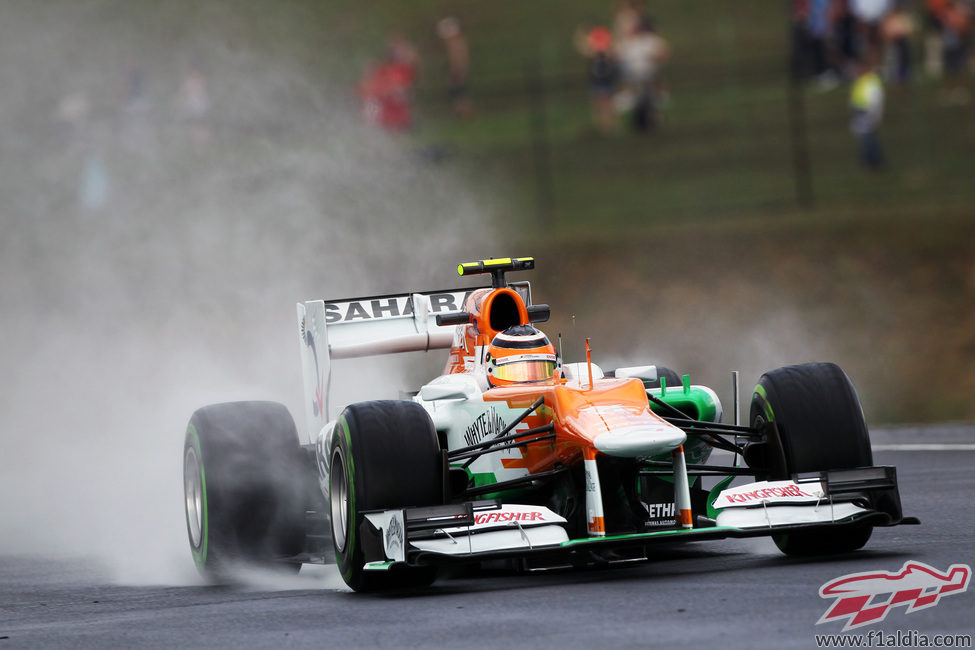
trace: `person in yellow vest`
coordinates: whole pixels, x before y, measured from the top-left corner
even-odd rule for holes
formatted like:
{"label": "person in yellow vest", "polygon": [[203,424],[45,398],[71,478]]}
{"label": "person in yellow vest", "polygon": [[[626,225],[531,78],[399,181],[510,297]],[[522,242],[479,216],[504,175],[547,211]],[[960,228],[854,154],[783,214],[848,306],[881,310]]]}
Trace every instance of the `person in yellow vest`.
{"label": "person in yellow vest", "polygon": [[852,85],[850,100],[851,116],[850,129],[858,137],[860,149],[860,162],[869,169],[875,170],[883,167],[884,155],[878,137],[878,131],[883,117],[884,99],[884,88],[880,77],[877,73],[874,65],[861,61],[857,66],[856,76]]}

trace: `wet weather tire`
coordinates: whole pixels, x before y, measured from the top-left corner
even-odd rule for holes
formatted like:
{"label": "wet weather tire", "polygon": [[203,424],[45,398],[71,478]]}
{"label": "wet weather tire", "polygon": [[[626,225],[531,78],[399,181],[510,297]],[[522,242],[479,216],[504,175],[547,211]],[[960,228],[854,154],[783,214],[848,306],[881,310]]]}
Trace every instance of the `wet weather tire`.
{"label": "wet weather tire", "polygon": [[305,514],[309,481],[314,476],[313,467],[300,447],[293,419],[284,406],[269,402],[238,402],[212,405],[196,410],[188,424],[184,447],[184,487],[188,537],[197,568],[207,578],[221,580],[228,578],[235,566],[242,563],[297,571],[301,564],[290,558],[302,552],[305,541]]}
{"label": "wet weather tire", "polygon": [[[774,428],[770,428],[767,458],[769,479],[786,479],[797,473],[869,466],[873,464],[869,437],[859,400],[851,381],[840,367],[831,363],[809,363],[780,368],[764,374],[757,385],[751,401],[750,420],[754,428],[765,429],[767,423],[774,423]],[[798,533],[775,535],[773,539],[780,550],[789,555],[810,555],[849,552],[861,548],[870,537],[872,526],[852,524]]]}
{"label": "wet weather tire", "polygon": [[647,388],[660,388],[660,378],[664,378],[668,388],[676,388],[682,386],[682,377],[674,370],[670,368],[662,366],[656,366],[657,379],[646,383]]}
{"label": "wet weather tire", "polygon": [[382,540],[362,515],[363,511],[443,504],[443,462],[438,438],[429,415],[417,403],[402,401],[372,401],[349,405],[338,419],[329,447],[329,507],[336,563],[345,582],[356,592],[429,585],[435,577],[435,568],[395,566],[386,571],[367,571],[363,569],[365,562],[384,560]]}

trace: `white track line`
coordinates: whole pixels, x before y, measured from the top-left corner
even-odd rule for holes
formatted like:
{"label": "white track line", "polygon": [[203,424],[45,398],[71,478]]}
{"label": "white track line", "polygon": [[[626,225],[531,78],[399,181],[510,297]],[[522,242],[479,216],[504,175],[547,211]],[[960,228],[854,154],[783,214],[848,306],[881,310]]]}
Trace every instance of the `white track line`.
{"label": "white track line", "polygon": [[875,451],[975,451],[975,443],[904,443],[900,444],[873,444],[871,448]]}

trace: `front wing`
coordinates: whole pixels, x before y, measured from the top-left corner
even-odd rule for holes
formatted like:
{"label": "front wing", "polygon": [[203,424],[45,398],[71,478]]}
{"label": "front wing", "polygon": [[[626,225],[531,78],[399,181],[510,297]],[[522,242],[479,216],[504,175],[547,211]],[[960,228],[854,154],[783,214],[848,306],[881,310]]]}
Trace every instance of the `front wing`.
{"label": "front wing", "polygon": [[365,570],[386,571],[398,565],[416,566],[474,562],[510,558],[532,559],[541,565],[574,564],[605,552],[660,544],[762,536],[865,525],[882,526],[920,523],[915,517],[902,517],[894,467],[871,467],[823,472],[794,478],[790,481],[760,482],[723,490],[711,499],[710,518],[698,517],[700,527],[570,539],[565,530],[566,520],[543,506],[504,504],[493,500],[432,507],[366,512],[361,532],[377,541],[373,548],[382,549],[383,557],[368,558]]}

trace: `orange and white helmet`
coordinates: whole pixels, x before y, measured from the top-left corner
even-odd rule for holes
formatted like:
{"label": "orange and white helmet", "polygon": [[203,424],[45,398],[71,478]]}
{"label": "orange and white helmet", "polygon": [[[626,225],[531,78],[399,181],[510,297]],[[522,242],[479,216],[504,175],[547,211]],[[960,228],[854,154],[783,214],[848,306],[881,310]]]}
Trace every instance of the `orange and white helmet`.
{"label": "orange and white helmet", "polygon": [[512,326],[496,335],[488,348],[485,358],[485,366],[488,384],[493,387],[498,387],[551,380],[559,364],[555,348],[545,334],[530,325]]}

